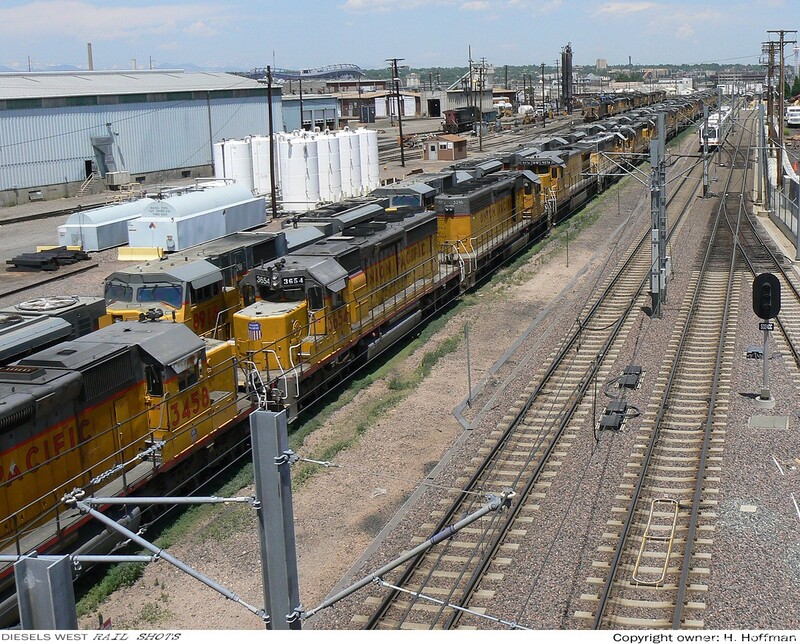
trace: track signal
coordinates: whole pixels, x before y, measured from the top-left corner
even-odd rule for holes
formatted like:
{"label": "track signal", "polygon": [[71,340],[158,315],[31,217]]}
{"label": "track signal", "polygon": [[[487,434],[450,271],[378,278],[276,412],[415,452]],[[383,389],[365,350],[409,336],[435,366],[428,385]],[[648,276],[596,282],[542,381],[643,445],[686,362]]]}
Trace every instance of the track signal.
{"label": "track signal", "polygon": [[766,320],[777,317],[781,307],[781,292],[780,281],[774,274],[768,273],[759,274],[754,280],[753,285],[753,309],[756,315],[760,318]]}

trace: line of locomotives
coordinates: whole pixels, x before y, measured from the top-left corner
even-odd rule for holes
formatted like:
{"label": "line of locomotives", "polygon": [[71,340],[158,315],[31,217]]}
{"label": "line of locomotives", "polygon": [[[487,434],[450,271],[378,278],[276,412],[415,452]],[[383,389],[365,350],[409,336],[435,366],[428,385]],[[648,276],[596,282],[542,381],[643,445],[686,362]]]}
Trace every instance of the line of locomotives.
{"label": "line of locomotives", "polygon": [[[590,122],[618,115],[629,111],[664,103],[667,94],[662,89],[646,92],[625,92],[617,94],[594,96],[576,97],[581,107],[581,114],[585,122]],[[443,129],[445,133],[456,134],[472,130],[476,121],[481,120],[480,108],[472,106],[443,111]]]}
{"label": "line of locomotives", "polygon": [[[619,166],[646,149],[655,132],[655,108],[600,124],[585,125],[561,137],[536,140],[496,156],[382,187],[367,198],[328,206],[285,221],[289,227],[279,233],[243,233],[108,276],[104,326],[90,333],[47,346],[0,368],[0,549],[5,554],[71,551],[97,552],[111,546],[117,539],[61,502],[65,494],[79,488],[95,496],[169,493],[203,467],[217,468],[226,460],[246,417],[256,405],[286,410],[291,419],[363,364],[405,335],[505,260],[544,234],[592,195],[616,179]],[[670,135],[695,120],[717,94],[702,93],[663,104]],[[14,617],[12,568],[8,563],[0,572],[5,601],[0,608],[3,623]],[[140,519],[137,508],[116,506],[103,509],[135,530]]]}

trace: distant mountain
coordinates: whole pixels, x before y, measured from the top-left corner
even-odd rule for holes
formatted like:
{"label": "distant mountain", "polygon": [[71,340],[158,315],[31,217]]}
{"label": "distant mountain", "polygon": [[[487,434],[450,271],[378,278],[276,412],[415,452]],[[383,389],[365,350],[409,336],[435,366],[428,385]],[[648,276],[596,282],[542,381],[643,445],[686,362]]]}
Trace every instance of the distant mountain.
{"label": "distant mountain", "polygon": [[168,63],[158,63],[154,65],[154,69],[181,69],[188,72],[224,72],[249,71],[249,69],[233,67],[206,66],[202,66],[191,63],[182,63],[178,64]]}
{"label": "distant mountain", "polygon": [[[34,66],[29,70],[23,65],[16,66],[0,65],[0,73],[5,72],[82,72],[87,71],[87,67],[67,64],[59,64],[57,65],[44,65]],[[242,72],[250,70],[243,68],[235,68],[212,66],[203,66],[190,63],[158,63],[153,65],[153,69],[163,70],[166,69],[180,69],[190,72],[233,72],[240,71]],[[95,67],[95,71],[127,71],[131,69],[130,65],[105,68]],[[147,70],[148,66],[137,65],[138,70]]]}

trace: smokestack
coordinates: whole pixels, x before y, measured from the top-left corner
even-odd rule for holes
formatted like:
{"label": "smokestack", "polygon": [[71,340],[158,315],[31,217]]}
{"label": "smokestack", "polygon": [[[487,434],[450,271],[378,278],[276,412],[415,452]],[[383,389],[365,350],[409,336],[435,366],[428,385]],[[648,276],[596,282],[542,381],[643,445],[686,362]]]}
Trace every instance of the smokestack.
{"label": "smokestack", "polygon": [[131,68],[132,70],[136,70],[137,69],[136,64],[136,59],[134,58],[135,59],[131,59]]}
{"label": "smokestack", "polygon": [[88,61],[88,70],[93,70],[93,62],[92,49],[92,45],[91,43],[87,43]]}

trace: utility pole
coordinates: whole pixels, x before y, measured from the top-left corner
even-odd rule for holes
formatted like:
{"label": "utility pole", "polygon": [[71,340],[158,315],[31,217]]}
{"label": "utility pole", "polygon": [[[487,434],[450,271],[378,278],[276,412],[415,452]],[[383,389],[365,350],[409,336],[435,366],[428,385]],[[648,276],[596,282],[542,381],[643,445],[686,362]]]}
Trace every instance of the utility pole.
{"label": "utility pole", "polygon": [[776,42],[769,41],[763,44],[762,51],[768,54],[767,69],[767,121],[768,143],[770,148],[774,143],[773,130],[774,132],[774,105],[773,88],[774,66],[775,46]]}
{"label": "utility pole", "polygon": [[302,77],[299,77],[299,97],[300,119],[300,124],[299,129],[304,131],[303,118],[303,94],[302,81]]}
{"label": "utility pole", "polygon": [[775,33],[779,34],[780,63],[779,74],[779,90],[778,94],[779,100],[779,116],[777,158],[777,181],[780,186],[782,183],[783,170],[782,165],[782,152],[784,140],[784,111],[785,89],[785,72],[784,49],[786,44],[795,44],[797,41],[784,41],[785,34],[790,33],[797,33],[797,30],[768,30],[768,33]]}
{"label": "utility pole", "polygon": [[402,125],[402,109],[400,92],[399,87],[399,81],[398,62],[405,59],[393,58],[391,59],[387,59],[387,62],[391,62],[392,66],[392,70],[397,103],[399,135],[400,143],[400,150],[401,166],[405,168],[405,162],[404,145]]}
{"label": "utility pole", "polygon": [[[723,99],[722,86],[718,84],[718,130],[722,121],[722,103]],[[720,142],[717,148],[717,162],[719,166],[722,166],[722,149],[724,140],[720,138]],[[718,135],[718,137],[721,132],[722,131],[718,131]]]}
{"label": "utility pole", "polygon": [[707,197],[708,193],[708,185],[709,181],[708,172],[708,115],[709,113],[707,105],[704,105],[704,119],[702,143],[703,143],[703,189],[702,193],[703,197]]}
{"label": "utility pole", "polygon": [[474,105],[473,82],[473,70],[471,54],[471,44],[468,48],[468,66],[469,98],[469,107],[473,108],[474,113]]}
{"label": "utility pole", "polygon": [[[556,87],[560,87],[561,83],[559,63],[558,59],[556,59]],[[560,113],[560,98],[558,94],[556,96],[556,114]]]}
{"label": "utility pole", "polygon": [[276,183],[275,160],[277,149],[274,133],[273,118],[273,109],[272,104],[273,100],[272,91],[272,78],[271,67],[268,65],[266,69],[267,73],[268,89],[268,130],[270,145],[270,174],[271,196],[271,207],[273,219],[277,217],[277,196]]}
{"label": "utility pole", "polygon": [[479,145],[479,151],[482,151],[483,127],[483,83],[484,65],[485,59],[482,59],[479,74],[479,84],[478,88],[479,104],[479,108],[478,112],[479,116],[478,121]]}
{"label": "utility pole", "polygon": [[543,61],[541,64],[542,94],[542,127],[544,128],[546,121],[546,114],[545,91],[545,65]]}
{"label": "utility pole", "polygon": [[652,170],[651,179],[651,212],[652,222],[651,227],[652,255],[650,275],[651,289],[652,312],[653,316],[662,317],[661,304],[666,301],[666,276],[667,271],[666,246],[666,174],[665,151],[665,118],[663,112],[658,112],[658,137],[650,141],[650,161]]}

